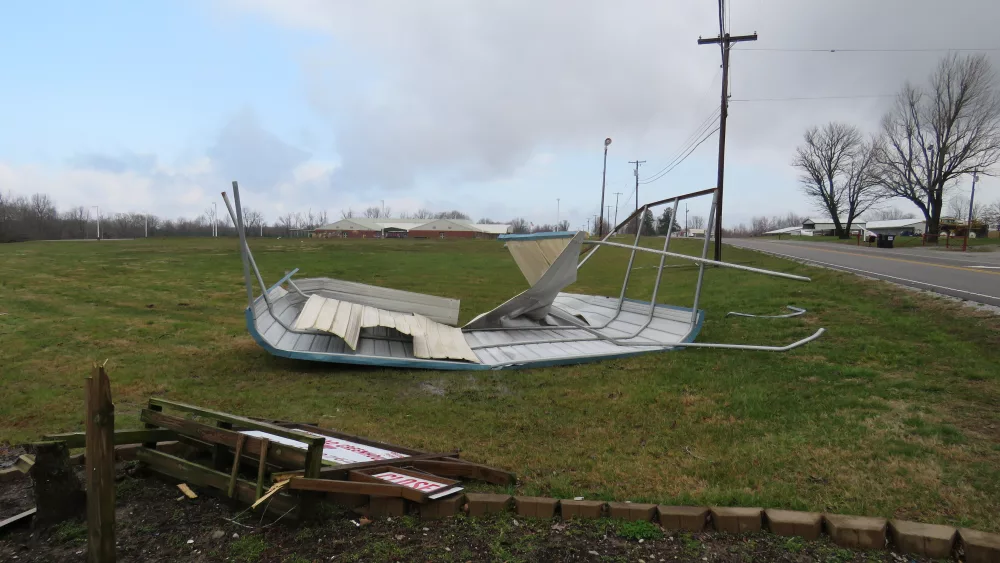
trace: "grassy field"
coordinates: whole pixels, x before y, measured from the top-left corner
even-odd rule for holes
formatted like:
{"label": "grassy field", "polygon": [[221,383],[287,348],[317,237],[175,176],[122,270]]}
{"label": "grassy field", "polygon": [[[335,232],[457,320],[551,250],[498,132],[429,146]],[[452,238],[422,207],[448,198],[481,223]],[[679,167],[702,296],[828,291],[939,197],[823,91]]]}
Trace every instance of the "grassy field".
{"label": "grassy field", "polygon": [[[937,244],[929,243],[925,245],[921,236],[897,236],[894,240],[894,247],[920,247],[925,246],[932,249],[947,250],[961,249],[963,244],[963,238],[953,238],[948,242],[942,237]],[[828,242],[851,245],[858,245],[857,238],[841,239],[835,236],[772,235],[764,238],[779,240],[788,240],[810,242]],[[978,237],[968,240],[968,248],[973,251],[993,251],[1000,248],[1000,238],[994,237],[990,238]],[[860,246],[868,246],[867,242],[863,239]]]}
{"label": "grassy field", "polygon": [[[516,471],[522,493],[658,502],[757,505],[900,517],[1000,530],[1000,321],[950,302],[734,248],[727,251],[727,260],[813,276],[810,284],[718,269],[707,271],[703,303],[708,315],[699,342],[786,343],[826,326],[828,333],[810,345],[786,354],[734,351],[688,350],[571,367],[505,372],[439,372],[363,369],[291,361],[269,356],[248,337],[242,320],[245,295],[236,241],[226,239],[0,244],[0,323],[0,438],[14,442],[82,428],[83,381],[93,360],[108,361],[120,427],[137,427],[136,413],[153,394],[255,416],[316,420],[329,427],[434,451],[460,447],[467,458]],[[502,244],[488,241],[334,240],[252,240],[265,280],[273,283],[285,271],[299,266],[302,276],[327,276],[459,298],[463,323],[527,286]],[[608,247],[587,264],[574,291],[616,295],[628,253]],[[671,267],[660,301],[689,306],[696,269]],[[629,296],[647,299],[653,283],[655,257],[642,255]],[[806,316],[782,320],[723,318],[728,310],[778,314],[787,303],[809,309]],[[697,242],[678,240],[673,248],[694,253]]]}

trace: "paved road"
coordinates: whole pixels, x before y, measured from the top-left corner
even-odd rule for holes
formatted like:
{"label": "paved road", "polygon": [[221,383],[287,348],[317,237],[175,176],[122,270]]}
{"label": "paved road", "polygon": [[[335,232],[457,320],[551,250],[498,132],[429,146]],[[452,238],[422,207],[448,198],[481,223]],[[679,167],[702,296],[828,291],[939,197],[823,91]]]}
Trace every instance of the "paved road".
{"label": "paved road", "polygon": [[728,239],[727,243],[739,247],[763,251],[768,253],[863,275],[995,306],[1000,306],[1000,252],[967,252],[947,251],[924,248],[881,249],[831,243],[750,239]]}

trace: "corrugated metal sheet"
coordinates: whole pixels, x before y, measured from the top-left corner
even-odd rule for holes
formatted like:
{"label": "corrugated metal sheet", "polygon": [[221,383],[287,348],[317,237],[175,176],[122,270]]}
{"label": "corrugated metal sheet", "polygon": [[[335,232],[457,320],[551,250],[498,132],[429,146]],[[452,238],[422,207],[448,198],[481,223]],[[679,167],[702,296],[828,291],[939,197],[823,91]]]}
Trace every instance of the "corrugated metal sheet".
{"label": "corrugated metal sheet", "polygon": [[479,359],[469,347],[460,329],[441,324],[420,315],[384,310],[356,303],[328,298],[314,294],[308,297],[292,327],[297,331],[319,331],[333,334],[341,338],[351,350],[357,350],[362,328],[383,328],[392,330],[412,337],[413,355],[418,358],[463,360],[478,363]]}

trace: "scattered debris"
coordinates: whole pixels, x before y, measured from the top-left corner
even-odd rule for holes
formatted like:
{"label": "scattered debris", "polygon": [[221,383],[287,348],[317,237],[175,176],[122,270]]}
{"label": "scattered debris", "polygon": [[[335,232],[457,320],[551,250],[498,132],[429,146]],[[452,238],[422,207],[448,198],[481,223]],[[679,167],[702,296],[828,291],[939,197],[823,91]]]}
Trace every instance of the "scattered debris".
{"label": "scattered debris", "polygon": [[[706,267],[720,267],[803,281],[810,278],[708,259],[709,238],[699,258],[668,251],[671,235],[665,236],[662,250],[642,246],[639,233],[630,245],[607,240],[635,219],[641,224],[648,209],[671,204],[675,210],[680,201],[711,195],[713,210],[719,192],[714,188],[649,203],[639,208],[601,240],[588,240],[584,231],[499,236],[531,287],[458,328],[459,300],[322,277],[293,280],[295,269],[268,288],[248,245],[241,214],[239,188],[233,182],[233,203],[224,191],[222,195],[238,234],[248,303],[245,313],[247,328],[256,341],[274,355],[301,360],[407,368],[466,370],[506,369],[579,363],[598,359],[698,347],[766,351],[788,351],[818,338],[825,329],[785,346],[777,346],[694,342],[706,317],[698,307]],[[601,246],[622,248],[631,252],[619,297],[567,293],[562,290],[576,282],[578,271]],[[699,269],[691,308],[656,303],[667,258],[688,261]],[[638,252],[657,254],[660,261],[649,302],[624,298]],[[584,244],[594,245],[581,261],[580,256]]]}
{"label": "scattered debris", "polygon": [[195,499],[199,497],[188,485],[184,483],[177,484],[177,486],[186,497],[190,499]]}

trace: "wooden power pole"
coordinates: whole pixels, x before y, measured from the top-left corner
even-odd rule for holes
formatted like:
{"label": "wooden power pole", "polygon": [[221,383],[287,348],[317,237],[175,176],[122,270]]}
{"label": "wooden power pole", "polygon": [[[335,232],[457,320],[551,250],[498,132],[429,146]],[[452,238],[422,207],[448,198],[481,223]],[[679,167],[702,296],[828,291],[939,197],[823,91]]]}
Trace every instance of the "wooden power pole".
{"label": "wooden power pole", "polygon": [[717,195],[716,218],[714,228],[715,232],[714,257],[715,261],[721,261],[722,218],[726,132],[726,124],[728,112],[728,74],[731,45],[738,42],[757,40],[757,34],[738,36],[732,36],[727,32],[716,37],[707,39],[698,38],[698,45],[713,44],[722,44],[722,76],[721,99],[721,110],[719,134],[719,148],[717,186],[718,191]]}
{"label": "wooden power pole", "polygon": [[[629,161],[630,164],[634,164],[635,166],[634,174],[635,178],[635,210],[638,211],[638,204],[639,198],[638,193],[639,181],[639,177],[638,170],[640,165],[647,161],[643,161],[638,160],[636,161]],[[638,230],[638,217],[635,222],[636,227]]]}

